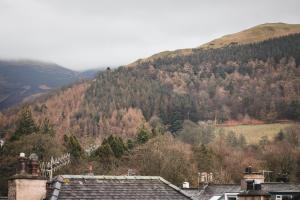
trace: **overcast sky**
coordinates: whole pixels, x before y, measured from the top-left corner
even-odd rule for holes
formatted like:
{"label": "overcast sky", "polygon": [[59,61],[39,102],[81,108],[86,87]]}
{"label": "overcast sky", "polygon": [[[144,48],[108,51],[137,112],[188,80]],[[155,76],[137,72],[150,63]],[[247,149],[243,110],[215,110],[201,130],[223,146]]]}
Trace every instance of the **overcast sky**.
{"label": "overcast sky", "polygon": [[0,59],[34,59],[53,62],[75,70],[79,70],[97,67],[118,66],[130,63],[140,58],[147,57],[161,51],[195,47],[223,35],[239,31],[262,23],[271,22],[300,23],[300,0],[162,0],[58,0],[0,0]]}

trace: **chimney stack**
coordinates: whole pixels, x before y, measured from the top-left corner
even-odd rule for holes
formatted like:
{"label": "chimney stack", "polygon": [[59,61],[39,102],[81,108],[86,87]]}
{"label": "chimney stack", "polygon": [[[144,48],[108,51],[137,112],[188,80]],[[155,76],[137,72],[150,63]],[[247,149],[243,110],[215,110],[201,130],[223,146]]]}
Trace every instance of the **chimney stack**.
{"label": "chimney stack", "polygon": [[38,156],[34,153],[29,156],[29,159],[26,158],[25,153],[20,153],[20,155],[18,159],[19,161],[19,169],[18,173],[10,178],[8,182],[8,200],[40,200],[44,198],[46,194],[46,179],[40,176],[39,171]]}
{"label": "chimney stack", "polygon": [[249,190],[250,188],[254,189],[255,186],[253,185],[258,184],[264,183],[264,174],[261,172],[254,172],[251,166],[250,166],[246,168],[245,169],[245,170],[243,178],[241,181],[241,186],[242,190]]}
{"label": "chimney stack", "polygon": [[245,168],[244,176],[242,180],[241,181],[241,190],[242,190],[238,195],[238,199],[241,200],[255,199],[264,200],[269,200],[271,199],[271,195],[267,192],[262,190],[261,185],[261,183],[264,183],[264,174],[261,172],[255,172],[253,171],[251,166],[248,166],[250,167]]}

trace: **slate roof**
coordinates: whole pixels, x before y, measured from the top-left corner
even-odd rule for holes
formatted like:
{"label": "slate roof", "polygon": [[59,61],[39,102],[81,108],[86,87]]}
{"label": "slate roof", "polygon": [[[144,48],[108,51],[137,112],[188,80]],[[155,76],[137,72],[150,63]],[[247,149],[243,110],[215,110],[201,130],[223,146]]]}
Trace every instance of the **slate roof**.
{"label": "slate roof", "polygon": [[283,193],[285,192],[300,193],[300,184],[294,183],[263,183],[262,186],[262,190],[269,191],[267,192],[273,193],[277,193],[281,192]]}
{"label": "slate roof", "polygon": [[211,197],[216,196],[220,196],[220,200],[221,199],[223,198],[225,193],[237,193],[241,191],[240,185],[230,184],[210,184],[202,187],[201,190],[189,189],[184,189],[185,192],[191,196],[197,199],[205,200],[209,200]]}
{"label": "slate roof", "polygon": [[137,199],[148,200],[153,199],[167,199],[180,200],[195,199],[188,196],[185,192],[158,176],[95,176],[73,175],[63,175],[56,178],[52,183],[51,189],[47,191],[47,199],[54,200],[71,200],[78,199],[76,200],[92,199],[96,200],[99,199],[103,200],[120,199],[126,200]]}
{"label": "slate roof", "polygon": [[[191,188],[189,189],[184,189],[185,192],[192,197],[198,199],[204,200],[208,200],[214,196],[219,196],[219,200],[225,199],[224,197],[225,193],[238,193],[242,192],[241,189],[240,185],[236,184],[210,184],[202,187],[200,190]],[[274,193],[278,194],[281,193],[300,193],[300,184],[292,183],[261,183],[263,192]]]}

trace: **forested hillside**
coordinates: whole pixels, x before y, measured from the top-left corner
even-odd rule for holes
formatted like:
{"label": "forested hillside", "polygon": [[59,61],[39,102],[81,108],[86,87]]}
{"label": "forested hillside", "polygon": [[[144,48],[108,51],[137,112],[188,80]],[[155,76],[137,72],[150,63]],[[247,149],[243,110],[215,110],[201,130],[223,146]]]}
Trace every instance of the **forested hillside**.
{"label": "forested hillside", "polygon": [[[268,40],[258,43],[243,45],[236,45],[215,49],[194,49],[190,55],[180,54],[173,56],[168,56],[137,63],[130,67],[124,66],[114,70],[108,69],[100,74],[92,81],[87,81],[39,99],[31,105],[35,116],[41,119],[47,117],[54,125],[61,137],[67,130],[79,136],[101,136],[114,133],[126,137],[135,135],[137,127],[155,117],[159,119],[172,133],[181,129],[184,120],[199,121],[215,120],[219,123],[232,119],[241,120],[246,117],[271,122],[281,119],[299,120],[300,114],[300,105],[299,101],[300,89],[300,33],[287,36]],[[2,116],[1,132],[11,134],[14,129],[16,116],[12,110]]]}
{"label": "forested hillside", "polygon": [[131,107],[141,109],[144,116],[148,121],[152,116],[158,116],[173,132],[179,130],[184,119],[189,119],[196,122],[216,119],[219,122],[247,117],[268,121],[273,121],[280,119],[300,120],[300,104],[299,100],[300,90],[300,34],[288,36],[269,40],[259,43],[244,45],[237,45],[216,49],[205,50],[201,49],[194,49],[191,55],[180,55],[155,59],[151,61],[145,61],[138,64],[134,67],[121,67],[113,72],[109,70],[99,75],[86,92],[86,104],[94,108],[94,115],[110,116],[113,111]]}

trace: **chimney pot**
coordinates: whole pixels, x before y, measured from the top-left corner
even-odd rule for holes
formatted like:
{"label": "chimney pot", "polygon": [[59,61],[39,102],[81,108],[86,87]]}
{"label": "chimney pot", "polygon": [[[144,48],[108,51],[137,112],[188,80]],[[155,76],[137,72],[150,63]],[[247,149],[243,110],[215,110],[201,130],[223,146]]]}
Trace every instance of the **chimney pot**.
{"label": "chimney pot", "polygon": [[189,182],[183,182],[183,186],[181,187],[185,188],[189,188]]}
{"label": "chimney pot", "polygon": [[33,153],[29,156],[29,170],[31,175],[34,176],[39,176],[39,169],[38,158],[37,154]]}
{"label": "chimney pot", "polygon": [[90,163],[88,168],[89,172],[88,175],[92,175],[90,176],[94,175],[93,172],[93,165],[91,164]]}
{"label": "chimney pot", "polygon": [[18,173],[22,174],[26,174],[26,160],[27,160],[25,156],[25,153],[20,153],[19,160],[18,158],[19,162],[19,166],[20,172]]}

